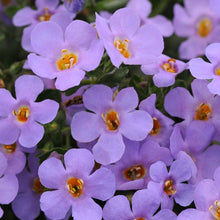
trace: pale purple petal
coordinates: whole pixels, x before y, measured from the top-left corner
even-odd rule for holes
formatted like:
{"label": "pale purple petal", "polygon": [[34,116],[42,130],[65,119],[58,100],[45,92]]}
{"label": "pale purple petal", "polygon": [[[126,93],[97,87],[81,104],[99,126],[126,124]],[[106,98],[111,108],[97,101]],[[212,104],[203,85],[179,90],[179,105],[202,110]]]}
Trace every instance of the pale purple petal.
{"label": "pale purple petal", "polygon": [[120,91],[117,95],[114,101],[114,105],[116,110],[120,110],[128,112],[133,110],[137,107],[138,103],[138,96],[134,88],[133,87],[129,87],[121,90]]}
{"label": "pale purple petal", "polygon": [[219,0],[210,0],[210,5],[213,10],[214,11],[218,13],[220,12],[220,4]]}
{"label": "pale purple petal", "polygon": [[0,152],[0,176],[2,176],[3,175],[5,170],[6,170],[7,166],[7,160],[5,156],[4,157],[3,153]]}
{"label": "pale purple petal", "polygon": [[71,133],[74,139],[75,139],[80,142],[90,142],[94,140],[100,136],[101,132],[101,130],[98,122],[98,118],[96,114],[91,113],[82,111],[83,112],[76,113],[73,117],[71,124]]}
{"label": "pale purple petal", "polygon": [[157,162],[151,165],[149,170],[149,174],[152,180],[156,182],[162,182],[167,178],[168,174],[167,168],[164,162],[160,161]]}
{"label": "pale purple petal", "polygon": [[209,60],[210,62],[214,63],[218,63],[220,60],[219,49],[220,51],[220,44],[218,43],[213,43],[208,46],[207,47],[205,52],[206,56]]}
{"label": "pale purple petal", "polygon": [[123,115],[123,120],[122,118],[120,126],[119,128],[121,133],[127,138],[131,140],[137,141],[141,141],[142,140],[146,137],[153,127],[153,121],[151,116],[146,112],[142,110],[138,110],[140,111],[134,111]]}
{"label": "pale purple petal", "polygon": [[87,195],[100,200],[106,200],[110,198],[114,195],[115,191],[115,178],[113,174],[109,169],[100,167],[102,168],[97,170],[91,175],[87,178],[87,186],[86,191],[87,189]]}
{"label": "pale purple petal", "polygon": [[94,166],[94,160],[93,156],[90,151],[89,151],[86,149],[72,149],[68,151],[67,151],[65,155],[64,156],[64,161],[67,172],[69,171],[70,172],[75,174],[73,175],[77,175],[79,173],[84,175],[87,176],[90,174]]}
{"label": "pale purple petal", "polygon": [[85,76],[85,72],[81,70],[76,67],[75,68],[73,67],[74,68],[63,70],[61,71],[59,75],[57,75],[57,78],[55,84],[56,88],[62,91],[66,90],[72,87],[79,85],[81,81],[84,77]]}
{"label": "pale purple petal", "polygon": [[210,219],[209,218],[209,213],[205,211],[200,211],[196,209],[189,208],[181,212],[178,216],[178,220],[199,220],[203,219],[212,220]]}
{"label": "pale purple petal", "polygon": [[59,104],[57,102],[48,99],[41,102],[36,102],[31,104],[32,113],[34,116],[34,120],[43,124],[45,124],[51,122],[56,116],[59,108]]}
{"label": "pale purple petal", "polygon": [[103,218],[106,220],[114,220],[118,219],[123,220],[132,219],[133,217],[133,213],[131,212],[130,205],[128,200],[125,196],[121,195],[117,195],[119,196],[116,196],[107,201],[106,205],[104,206],[103,213]]}
{"label": "pale purple petal", "polygon": [[48,0],[36,0],[36,3],[35,3],[38,9],[40,9],[46,7],[51,8],[49,9],[54,9],[58,6],[59,2],[58,0],[52,0],[54,1]]}
{"label": "pale purple petal", "polygon": [[35,101],[38,95],[43,91],[44,87],[44,85],[41,79],[38,77],[31,75],[21,75],[15,82],[15,88],[16,96],[18,100],[26,100],[31,101],[29,100]]}
{"label": "pale purple petal", "polygon": [[101,220],[102,218],[102,211],[101,207],[90,198],[86,198],[81,200],[80,200],[74,203],[72,203],[72,215],[74,219],[75,220],[95,220]]}
{"label": "pale purple petal", "polygon": [[3,216],[4,212],[2,208],[0,206],[0,218]]}
{"label": "pale purple petal", "polygon": [[35,52],[42,56],[47,57],[53,58],[59,55],[61,52],[63,44],[63,32],[60,26],[54,22],[47,21],[43,22],[42,22],[37,25],[36,26],[31,33],[31,43],[33,48]]}
{"label": "pale purple petal", "polygon": [[138,29],[140,25],[140,19],[139,15],[135,13],[136,12],[131,9],[125,8],[123,8],[118,10],[110,17],[109,21],[110,27],[113,33],[116,37],[124,36],[128,38],[130,38],[135,34]]}
{"label": "pale purple petal", "polygon": [[[154,17],[148,19],[148,21],[152,24],[160,31],[163,36],[168,37],[172,35],[174,30],[173,31],[173,26],[171,22],[172,21],[170,21],[165,17],[161,15],[158,15]],[[164,25],[161,25],[162,24]]]}
{"label": "pale purple petal", "polygon": [[152,217],[152,220],[177,220],[177,218],[176,214],[172,211],[168,209],[164,209],[160,210],[157,214]]}
{"label": "pale purple petal", "polygon": [[18,190],[18,181],[15,175],[7,174],[8,175],[4,175],[1,179],[0,177],[0,195],[1,195],[0,199],[0,203],[3,204],[8,204],[13,201],[17,194]]}
{"label": "pale purple petal", "polygon": [[64,167],[61,161],[61,160],[58,159],[54,157],[51,157],[43,162],[39,167],[38,173],[40,180],[40,181],[45,187],[53,189],[57,189],[61,187],[63,185],[65,185],[65,180],[66,182],[65,175],[66,175]]}
{"label": "pale purple petal", "polygon": [[188,184],[178,183],[176,187],[177,187],[177,191],[174,197],[175,197],[175,201],[182,206],[185,207],[189,205],[193,202],[193,195],[195,187],[190,184]]}
{"label": "pale purple petal", "polygon": [[13,20],[13,24],[16,26],[23,26],[33,23],[35,21],[36,11],[32,9],[29,7],[24,7],[24,8],[20,10],[14,15]]}
{"label": "pale purple petal", "polygon": [[51,21],[52,21],[58,24],[63,30],[64,32],[66,28],[70,23],[71,23],[73,19],[71,18],[74,16],[70,16],[66,11],[61,11],[59,12],[58,12],[51,16],[50,22]]}
{"label": "pale purple petal", "polygon": [[206,62],[203,59],[199,58],[194,58],[189,61],[189,67],[191,74],[195,77],[199,79],[212,79],[213,77],[213,64]]}
{"label": "pale purple petal", "polygon": [[40,205],[42,212],[43,210],[45,214],[48,218],[55,219],[63,219],[70,208],[71,204],[70,203],[70,199],[66,199],[69,198],[68,191],[60,190],[56,190],[54,191],[50,191],[44,192],[41,196],[40,201]]}
{"label": "pale purple petal", "polygon": [[0,119],[0,143],[8,145],[12,144],[16,142],[19,136],[20,132],[19,128],[16,126],[15,125],[12,121],[7,118],[5,119]]}
{"label": "pale purple petal", "polygon": [[27,147],[33,147],[43,138],[44,132],[44,127],[36,122],[32,122],[22,127],[21,132],[19,139],[19,142],[22,146]]}
{"label": "pale purple petal", "polygon": [[118,161],[122,156],[124,154],[125,148],[121,134],[117,133],[108,133],[110,134],[105,133],[107,134],[102,134],[98,140],[98,142],[94,145],[93,150],[94,157],[97,162],[101,164],[106,165]]}
{"label": "pale purple petal", "polygon": [[153,75],[159,72],[160,71],[160,67],[159,69],[157,62],[154,62],[146,65],[142,65],[141,67],[141,71],[142,70],[144,74],[149,75]]}
{"label": "pale purple petal", "polygon": [[220,77],[216,78],[215,77],[212,81],[212,82],[209,83],[208,86],[209,91],[213,94],[215,94],[220,95]]}
{"label": "pale purple petal", "polygon": [[22,48],[25,50],[29,52],[33,52],[33,49],[31,43],[31,38],[30,40],[31,33],[33,29],[35,26],[36,25],[31,25],[29,26],[25,28],[24,28],[22,37],[21,42]]}
{"label": "pale purple petal", "polygon": [[42,57],[32,53],[28,55],[28,63],[29,67],[33,72],[41,77],[50,79],[54,79],[57,75],[56,72],[58,72],[55,62],[45,57]]}
{"label": "pale purple petal", "polygon": [[104,110],[108,111],[112,103],[113,94],[112,90],[108,86],[102,85],[94,85],[85,92],[83,96],[83,100],[85,108],[86,108],[97,113],[103,113]]}
{"label": "pale purple petal", "polygon": [[0,107],[1,105],[0,112],[0,116],[2,117],[6,117],[13,111],[12,106],[14,106],[16,104],[16,100],[14,99],[9,91],[5,89],[1,88],[0,91]]}
{"label": "pale purple petal", "polygon": [[175,82],[175,78],[176,74],[162,71],[159,73],[155,74],[153,78],[154,84],[158,87],[167,87],[173,85]]}

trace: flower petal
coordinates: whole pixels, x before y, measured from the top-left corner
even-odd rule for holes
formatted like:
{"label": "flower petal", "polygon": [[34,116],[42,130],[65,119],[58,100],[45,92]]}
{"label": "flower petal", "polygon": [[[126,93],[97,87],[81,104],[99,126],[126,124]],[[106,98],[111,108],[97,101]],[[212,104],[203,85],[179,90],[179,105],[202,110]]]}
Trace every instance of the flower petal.
{"label": "flower petal", "polygon": [[20,10],[14,15],[13,20],[13,24],[16,26],[23,26],[33,23],[35,20],[36,11],[32,9],[29,7],[24,7],[24,8]]}

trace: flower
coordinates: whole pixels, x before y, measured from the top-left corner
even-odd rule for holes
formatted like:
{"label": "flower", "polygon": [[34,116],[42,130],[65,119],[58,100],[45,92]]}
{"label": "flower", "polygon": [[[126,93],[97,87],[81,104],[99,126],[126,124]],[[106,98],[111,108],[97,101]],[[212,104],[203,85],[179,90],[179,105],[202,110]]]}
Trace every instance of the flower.
{"label": "flower", "polygon": [[156,59],[162,53],[164,46],[163,39],[161,33],[152,25],[148,25],[148,24],[140,26],[141,22],[140,16],[133,10],[128,8],[124,8],[118,10],[107,20],[96,14],[96,26],[98,35],[103,42],[106,50],[111,60],[112,64],[118,68],[122,62],[129,65],[146,64],[150,63]]}
{"label": "flower", "polygon": [[140,110],[135,110],[138,104],[138,97],[136,91],[131,87],[123,89],[115,96],[113,94],[112,89],[104,85],[94,85],[86,91],[83,95],[84,107],[93,112],[86,112],[84,111],[76,113],[73,117],[71,124],[71,133],[74,139],[80,142],[90,142],[98,138],[97,142],[92,149],[95,160],[99,163],[106,165],[118,161],[122,156],[125,149],[125,145],[123,141],[123,136],[131,140],[139,141],[144,139],[152,128],[153,124],[151,116],[147,112]]}
{"label": "flower", "polygon": [[64,162],[65,168],[60,160],[56,158],[49,158],[40,165],[38,175],[39,173],[40,182],[47,188],[51,190],[42,193],[40,200],[40,206],[48,218],[55,219],[60,219],[64,218],[69,209],[72,208],[72,215],[75,220],[101,220],[102,216],[102,208],[94,202],[91,197],[101,200],[106,200],[113,196],[115,189],[115,178],[111,171],[106,168],[101,168],[90,174],[94,166],[94,160],[92,155],[87,149],[71,149],[64,154]]}
{"label": "flower", "polygon": [[85,71],[90,71],[96,68],[99,64],[104,51],[102,43],[97,37],[95,29],[89,24],[80,20],[75,20],[67,27],[64,34],[63,31],[56,23],[48,21],[38,24],[32,32],[31,37],[32,45],[35,52],[28,55],[28,63],[33,72],[41,77],[52,79],[56,79],[55,84],[56,88],[62,91],[75,86],[78,85],[85,75]]}
{"label": "flower", "polygon": [[162,54],[163,55],[160,55],[156,61],[150,64],[144,65],[141,66],[141,70],[142,70],[144,74],[149,75],[154,75],[153,78],[154,84],[158,87],[167,87],[173,85],[175,82],[175,77],[184,70],[185,70],[187,65],[183,62],[167,56]]}
{"label": "flower", "polygon": [[68,11],[75,13],[82,10],[82,5],[83,7],[84,1],[82,0],[63,0],[65,6]]}
{"label": "flower", "polygon": [[220,40],[219,34],[220,30],[219,25],[219,15],[213,12],[210,6],[209,0],[184,0],[184,4],[185,8],[179,5],[180,4],[175,4],[174,9],[174,21],[173,19],[174,26],[174,30],[177,35],[181,37],[185,37],[189,38],[180,45],[179,50],[180,58],[185,59],[190,59],[195,57],[199,55],[203,55],[205,53],[205,49],[208,44],[215,42],[219,42]]}
{"label": "flower", "polygon": [[15,90],[17,99],[14,99],[8,90],[4,89],[0,89],[0,106],[2,106],[0,110],[0,143],[5,145],[9,145],[13,144],[18,140],[21,145],[25,147],[34,147],[42,138],[44,133],[44,129],[42,125],[48,123],[54,119],[57,113],[59,107],[58,103],[52,100],[45,100],[41,102],[34,102],[39,94],[43,91],[43,84],[42,80],[35,76],[29,75],[23,75],[18,78],[15,82]]}
{"label": "flower", "polygon": [[215,43],[208,45],[205,52],[206,56],[209,60],[211,63],[205,62],[207,61],[202,60],[202,58],[195,58],[190,60],[189,63],[189,69],[191,73],[195,78],[200,79],[212,79],[212,81],[207,85],[209,90],[211,93],[220,95],[220,88],[219,90],[220,84],[220,52],[219,54],[220,47],[220,43]]}

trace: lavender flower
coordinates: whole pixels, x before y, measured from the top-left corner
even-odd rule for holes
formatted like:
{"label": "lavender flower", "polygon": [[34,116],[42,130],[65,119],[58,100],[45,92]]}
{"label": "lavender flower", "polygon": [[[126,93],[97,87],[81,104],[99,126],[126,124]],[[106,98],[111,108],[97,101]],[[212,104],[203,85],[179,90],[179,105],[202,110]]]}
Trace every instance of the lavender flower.
{"label": "lavender flower", "polygon": [[73,117],[71,125],[71,131],[73,138],[80,142],[90,142],[98,138],[98,142],[94,145],[93,150],[94,157],[97,162],[106,165],[118,161],[123,155],[125,148],[122,136],[123,136],[131,140],[139,141],[144,139],[153,127],[152,117],[146,112],[141,110],[134,111],[138,104],[138,97],[136,91],[131,87],[123,89],[114,97],[113,94],[112,89],[104,85],[95,85],[87,90],[83,95],[84,105],[86,108],[95,113],[87,112],[82,112],[76,113]]}
{"label": "lavender flower", "polygon": [[219,25],[219,21],[220,17],[212,11],[210,5],[209,0],[184,0],[184,4],[185,8],[184,8],[178,4],[175,4],[174,9],[174,30],[177,35],[183,37],[187,37],[188,39],[182,43],[179,48],[179,54],[182,59],[190,59],[195,57],[199,55],[203,55],[205,51],[206,46],[211,43],[220,41],[219,32],[220,32]]}
{"label": "lavender flower", "polygon": [[41,77],[52,79],[56,79],[55,85],[58,90],[65,90],[71,87],[78,85],[85,75],[85,71],[90,71],[96,68],[99,64],[104,51],[103,46],[99,39],[97,39],[97,35],[95,29],[89,24],[83,21],[75,20],[67,27],[64,34],[62,30],[56,23],[48,21],[38,24],[32,32],[31,37],[32,45],[36,54],[33,53],[28,56],[29,65],[33,72]]}
{"label": "lavender flower", "polygon": [[212,79],[212,81],[207,85],[209,90],[211,93],[220,95],[220,88],[219,90],[220,84],[220,52],[219,54],[220,47],[220,43],[214,43],[207,46],[207,47],[205,52],[206,56],[209,60],[211,63],[205,61],[200,58],[195,58],[189,61],[189,68],[191,73],[195,78],[200,79]]}
{"label": "lavender flower", "polygon": [[157,60],[153,63],[145,65],[142,65],[141,70],[142,68],[143,73],[147,75],[154,75],[153,78],[154,84],[158,87],[167,87],[173,85],[175,82],[175,77],[184,70],[186,69],[186,64],[183,62],[167,56],[162,54],[162,55],[159,56]]}
{"label": "lavender flower", "polygon": [[99,37],[103,41],[105,49],[110,57],[111,61],[114,66],[119,67],[121,63],[130,64],[146,64],[150,63],[156,59],[161,54],[164,47],[162,35],[160,33],[154,26],[148,24],[140,26],[140,17],[135,11],[128,8],[124,8],[118,10],[107,20],[96,14],[96,26]]}
{"label": "lavender flower", "polygon": [[161,160],[151,165],[149,172],[152,179],[148,185],[149,190],[150,190],[160,197],[161,205],[162,208],[166,208],[173,209],[173,198],[176,202],[182,206],[188,206],[193,200],[193,196],[194,188],[192,184],[183,183],[184,181],[188,181],[192,175],[190,165],[184,160],[178,159],[171,164],[169,173],[165,164]]}
{"label": "lavender flower", "polygon": [[49,158],[40,165],[38,173],[42,184],[49,189],[53,189],[55,190],[43,192],[40,201],[40,206],[48,218],[55,219],[60,219],[64,218],[69,209],[72,208],[72,215],[75,220],[101,220],[102,216],[102,208],[94,202],[91,197],[101,200],[106,200],[113,196],[115,189],[115,178],[111,171],[105,168],[101,168],[91,174],[90,174],[94,166],[94,160],[92,155],[87,149],[71,149],[65,153],[64,158],[65,169],[61,161],[55,158]]}
{"label": "lavender flower", "polygon": [[128,199],[124,196],[120,195],[114,197],[107,201],[106,205],[104,207],[103,212],[103,216],[104,220],[117,220],[115,219],[126,220],[130,219],[139,220],[146,220],[144,219],[151,220],[175,220],[178,218],[177,217],[172,211],[167,209],[163,209],[158,212],[154,214],[157,210],[159,208],[159,204],[158,199],[155,194],[150,191],[151,190],[140,190],[136,192],[133,196],[131,201],[132,205],[132,212],[130,206]]}
{"label": "lavender flower", "polygon": [[21,43],[23,48],[28,51],[31,52],[33,51],[33,48],[31,44],[31,38],[30,40],[31,33],[34,28],[37,24],[45,21],[49,21],[49,20],[57,23],[63,30],[70,24],[72,20],[75,16],[75,14],[69,13],[66,10],[64,6],[58,6],[59,2],[59,0],[36,0],[35,5],[36,3],[37,10],[34,10],[27,6],[23,8],[16,13],[13,18],[13,24],[16,26],[24,26],[29,25],[23,30],[23,34]]}
{"label": "lavender flower", "polygon": [[21,145],[25,147],[33,147],[42,139],[44,132],[44,127],[39,123],[44,124],[48,123],[54,119],[57,113],[59,107],[58,103],[52,100],[45,100],[41,102],[34,102],[39,94],[43,91],[43,83],[38,77],[30,75],[24,75],[15,80],[15,90],[17,99],[14,99],[11,95],[8,90],[4,89],[0,89],[0,106],[2,106],[0,110],[0,143],[7,145],[10,145],[14,143],[18,140]]}

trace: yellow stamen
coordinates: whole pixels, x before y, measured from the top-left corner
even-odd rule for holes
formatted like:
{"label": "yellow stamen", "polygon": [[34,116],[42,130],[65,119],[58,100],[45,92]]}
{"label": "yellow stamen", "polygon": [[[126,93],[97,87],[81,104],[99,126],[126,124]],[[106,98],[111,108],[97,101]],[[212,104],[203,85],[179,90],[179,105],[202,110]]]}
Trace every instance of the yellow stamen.
{"label": "yellow stamen", "polygon": [[214,220],[220,220],[220,202],[216,200],[214,203],[214,205],[211,205],[209,209],[209,210],[214,218]]}
{"label": "yellow stamen", "polygon": [[104,113],[103,112],[102,117],[106,125],[108,130],[112,131],[117,130],[120,124],[119,116],[118,113],[113,110],[111,110],[106,113]]}
{"label": "yellow stamen", "polygon": [[176,66],[175,67],[176,60],[172,58],[170,59],[168,59],[168,61],[164,63],[161,67],[162,69],[168,72],[173,73],[177,73]]}
{"label": "yellow stamen", "polygon": [[40,180],[38,177],[34,179],[32,190],[37,193],[41,195],[44,191],[44,188],[40,181]]}
{"label": "yellow stamen", "polygon": [[115,38],[114,45],[115,47],[125,58],[129,58],[130,56],[130,54],[128,48],[129,40],[127,39],[122,40],[116,39]]}
{"label": "yellow stamen", "polygon": [[53,14],[50,14],[48,9],[47,7],[43,8],[44,12],[44,13],[38,17],[38,20],[41,22],[45,21],[49,21],[52,15]]}
{"label": "yellow stamen", "polygon": [[8,153],[10,154],[14,153],[17,147],[16,141],[14,144],[10,145],[3,145],[4,150]]}
{"label": "yellow stamen", "polygon": [[211,116],[212,112],[211,108],[209,104],[202,103],[197,109],[196,112],[194,119],[196,120],[200,120],[204,121],[208,120]]}
{"label": "yellow stamen", "polygon": [[79,197],[82,195],[83,191],[84,183],[83,185],[83,180],[73,177],[72,177],[68,179],[66,183],[67,184],[67,188],[69,192],[74,198]]}
{"label": "yellow stamen", "polygon": [[207,37],[210,33],[212,29],[212,23],[210,19],[209,18],[205,18],[201,20],[197,25],[197,30],[198,34],[202,37]]}
{"label": "yellow stamen", "polygon": [[145,176],[146,172],[146,171],[143,165],[139,164],[137,165],[132,166],[125,170],[124,170],[123,174],[126,179],[130,181],[131,181],[143,178]]}
{"label": "yellow stamen", "polygon": [[140,218],[136,218],[133,220],[145,220],[145,218],[141,217]]}
{"label": "yellow stamen", "polygon": [[216,74],[216,75],[220,76],[220,68],[217,68],[215,72]]}
{"label": "yellow stamen", "polygon": [[157,118],[153,117],[153,127],[149,134],[150,135],[157,135],[159,133],[161,126]]}
{"label": "yellow stamen", "polygon": [[13,111],[13,115],[14,115],[16,116],[18,121],[23,123],[27,121],[30,115],[30,110],[28,106],[21,106],[17,111],[15,110]]}
{"label": "yellow stamen", "polygon": [[76,54],[70,52],[69,53],[67,49],[62,49],[62,53],[60,58],[56,63],[59,70],[63,70],[72,68],[77,62],[78,60],[78,58]]}
{"label": "yellow stamen", "polygon": [[173,180],[167,180],[166,182],[165,180],[164,187],[164,191],[170,198],[170,196],[175,194],[177,190],[174,188],[174,185]]}

